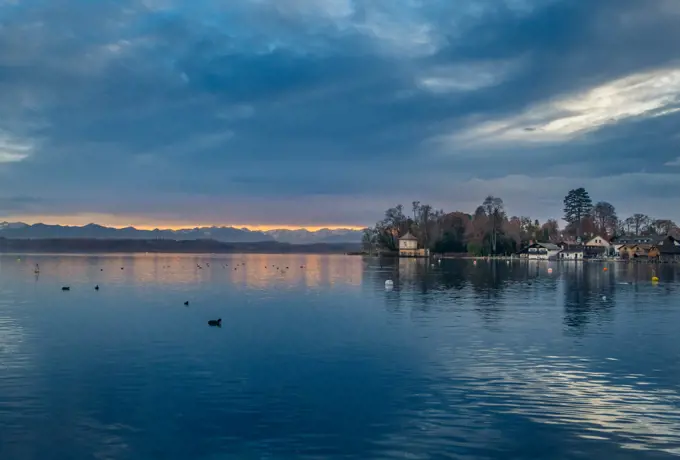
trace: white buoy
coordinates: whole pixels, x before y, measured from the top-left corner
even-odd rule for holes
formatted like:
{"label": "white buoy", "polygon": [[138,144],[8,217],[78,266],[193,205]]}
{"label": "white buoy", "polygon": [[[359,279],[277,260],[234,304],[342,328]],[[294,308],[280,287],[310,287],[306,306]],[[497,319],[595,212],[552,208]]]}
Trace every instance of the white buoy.
{"label": "white buoy", "polygon": [[602,300],[605,301],[607,300],[607,297],[606,296],[602,296]]}
{"label": "white buoy", "polygon": [[386,280],[385,283],[385,289],[392,289],[394,284],[392,280]]}
{"label": "white buoy", "polygon": [[435,266],[435,264],[431,264],[431,267],[434,268]]}

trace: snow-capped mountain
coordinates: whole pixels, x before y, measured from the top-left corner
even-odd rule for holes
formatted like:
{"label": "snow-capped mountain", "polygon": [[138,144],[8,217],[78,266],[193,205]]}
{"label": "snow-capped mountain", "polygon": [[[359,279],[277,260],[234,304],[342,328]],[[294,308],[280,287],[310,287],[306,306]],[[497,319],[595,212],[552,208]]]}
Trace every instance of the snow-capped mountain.
{"label": "snow-capped mountain", "polygon": [[336,243],[360,243],[362,232],[357,230],[343,229],[336,230],[324,229],[313,232],[305,230],[273,230],[265,232],[248,230],[244,228],[224,227],[201,227],[173,230],[164,229],[142,230],[133,227],[119,228],[107,227],[95,224],[90,224],[83,226],[73,226],[51,225],[41,223],[30,225],[19,222],[1,222],[0,227],[0,237],[11,238],[50,239],[78,238],[89,239],[155,239],[186,240],[209,239],[224,242],[238,243],[263,242],[274,241],[293,244]]}

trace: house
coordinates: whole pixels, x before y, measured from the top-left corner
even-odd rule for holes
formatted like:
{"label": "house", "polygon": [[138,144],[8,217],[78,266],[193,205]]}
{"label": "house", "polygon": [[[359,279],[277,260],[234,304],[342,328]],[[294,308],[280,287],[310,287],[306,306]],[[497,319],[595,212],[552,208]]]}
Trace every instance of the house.
{"label": "house", "polygon": [[605,236],[600,235],[596,235],[589,240],[585,242],[585,247],[586,257],[596,258],[606,256],[615,255],[616,253],[614,247],[610,242],[609,238]]}
{"label": "house", "polygon": [[680,241],[670,235],[657,238],[657,239],[649,255],[651,257],[657,257],[660,262],[676,262],[680,261]]}
{"label": "house", "polygon": [[625,252],[621,250],[637,245],[647,245],[651,246],[655,241],[653,237],[647,236],[623,236],[612,240],[610,243],[613,246],[614,250],[613,252],[623,257]]}
{"label": "house", "polygon": [[408,232],[399,238],[399,256],[406,257],[425,257],[429,256],[429,250],[425,249],[418,249],[418,239],[409,232]]}
{"label": "house", "polygon": [[620,257],[631,259],[642,258],[648,258],[650,250],[654,247],[650,244],[640,244],[625,244],[620,246],[618,250]]}
{"label": "house", "polygon": [[529,259],[530,260],[541,260],[556,259],[561,250],[560,247],[552,243],[541,243],[537,242],[530,245],[526,248],[520,253],[520,257]]}
{"label": "house", "polygon": [[563,239],[555,244],[563,250],[564,250],[574,246],[580,246],[580,245],[576,240],[572,239]]}
{"label": "house", "polygon": [[558,260],[583,260],[586,256],[586,251],[584,246],[576,245],[571,246],[566,246],[562,248],[558,255]]}
{"label": "house", "polygon": [[622,237],[616,240],[613,245],[617,253],[624,258],[642,258],[655,259],[661,261],[675,261],[680,260],[680,241],[668,234],[663,236],[644,236]]}
{"label": "house", "polygon": [[587,247],[601,247],[608,248],[610,247],[610,243],[607,237],[603,236],[595,236],[586,242],[585,245]]}

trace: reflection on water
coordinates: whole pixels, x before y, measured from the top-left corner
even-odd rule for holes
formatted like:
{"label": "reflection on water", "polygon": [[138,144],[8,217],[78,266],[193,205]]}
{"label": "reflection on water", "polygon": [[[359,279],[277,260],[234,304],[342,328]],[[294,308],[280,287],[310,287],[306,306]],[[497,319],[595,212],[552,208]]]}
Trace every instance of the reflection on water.
{"label": "reflection on water", "polygon": [[[476,387],[489,401],[487,405],[500,413],[518,414],[538,423],[551,424],[575,425],[579,437],[586,439],[608,440],[619,442],[622,447],[631,449],[664,451],[680,455],[680,397],[676,391],[656,389],[651,379],[642,374],[636,374],[615,376],[608,372],[593,372],[589,368],[603,364],[575,356],[562,357],[554,356],[536,357],[531,355],[522,357],[497,349],[487,351],[480,357],[485,364],[478,364],[470,369],[469,376],[485,383]],[[487,380],[489,375],[499,376],[492,380]]]}
{"label": "reflection on water", "polygon": [[72,255],[61,257],[52,257],[40,255],[5,257],[0,258],[0,274],[4,268],[6,274],[33,272],[36,263],[40,264],[40,273],[33,278],[57,277],[64,280],[93,280],[106,284],[134,283],[139,284],[192,284],[198,282],[225,282],[246,287],[263,288],[277,284],[284,287],[297,286],[316,287],[340,284],[361,285],[363,270],[362,259],[317,255],[272,255],[250,254],[232,256],[206,255],[174,255],[152,254],[135,256],[125,255]]}
{"label": "reflection on water", "polygon": [[[601,457],[606,459],[673,458],[680,455],[680,353],[676,332],[680,319],[680,270],[670,265],[611,264],[607,266],[584,263],[435,261],[304,255],[240,255],[218,256],[165,255],[59,256],[0,256],[0,459],[116,459],[371,458],[568,459]],[[206,319],[223,318],[223,328],[207,328]],[[394,280],[394,290],[385,290],[385,280]],[[649,281],[655,268],[660,284]]]}

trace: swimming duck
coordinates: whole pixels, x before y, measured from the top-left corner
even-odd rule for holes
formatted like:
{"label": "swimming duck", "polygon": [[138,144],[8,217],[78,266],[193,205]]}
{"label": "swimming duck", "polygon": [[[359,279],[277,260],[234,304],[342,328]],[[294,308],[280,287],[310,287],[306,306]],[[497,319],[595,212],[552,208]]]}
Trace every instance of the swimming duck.
{"label": "swimming duck", "polygon": [[190,305],[189,304],[189,301],[185,301],[184,304],[186,306]]}
{"label": "swimming duck", "polygon": [[67,286],[63,286],[65,287],[62,287],[62,291],[69,291],[70,289],[71,288]]}
{"label": "swimming duck", "polygon": [[208,322],[209,326],[221,326],[221,318],[220,318],[216,320],[209,320]]}
{"label": "swimming duck", "polygon": [[97,284],[94,289],[97,290],[99,290],[99,286]]}

